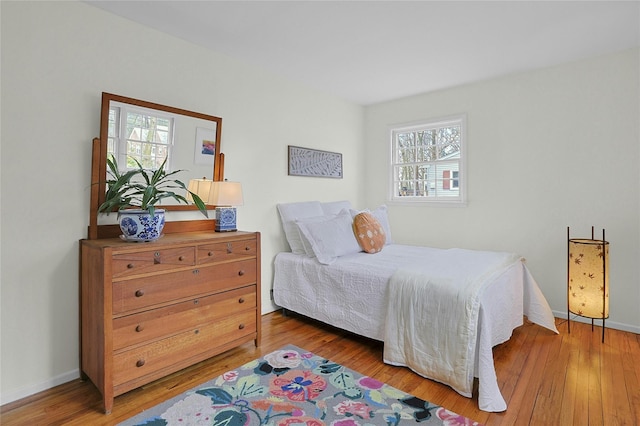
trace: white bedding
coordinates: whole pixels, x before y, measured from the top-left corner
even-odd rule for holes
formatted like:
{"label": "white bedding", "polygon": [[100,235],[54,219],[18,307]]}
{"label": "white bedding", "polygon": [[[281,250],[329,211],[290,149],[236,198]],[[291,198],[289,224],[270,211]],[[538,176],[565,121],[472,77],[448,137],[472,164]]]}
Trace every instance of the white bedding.
{"label": "white bedding", "polygon": [[489,284],[515,264],[520,262],[519,256],[508,253],[451,249],[437,251],[424,258],[419,264],[400,268],[391,277],[388,289],[388,307],[385,326],[384,351],[384,361],[389,364],[407,366],[419,374],[449,385],[461,395],[472,397],[476,347],[481,296]]}
{"label": "white bedding", "polygon": [[[439,257],[444,250],[431,248],[390,244],[377,254],[358,253],[341,256],[331,265],[320,264],[315,258],[291,253],[279,253],[275,260],[274,291],[274,302],[280,306],[357,334],[385,342],[385,322],[387,310],[387,292],[390,279],[398,269],[419,265],[426,259]],[[498,388],[493,361],[492,347],[509,339],[513,330],[522,324],[522,314],[526,315],[532,321],[557,333],[552,313],[537,284],[523,263],[517,260],[503,271],[482,284],[479,294],[479,302],[477,335],[470,355],[474,360],[473,364],[474,376],[479,378],[479,407],[485,411],[502,411],[506,409],[506,404]],[[392,362],[398,365],[408,365],[402,362]]]}

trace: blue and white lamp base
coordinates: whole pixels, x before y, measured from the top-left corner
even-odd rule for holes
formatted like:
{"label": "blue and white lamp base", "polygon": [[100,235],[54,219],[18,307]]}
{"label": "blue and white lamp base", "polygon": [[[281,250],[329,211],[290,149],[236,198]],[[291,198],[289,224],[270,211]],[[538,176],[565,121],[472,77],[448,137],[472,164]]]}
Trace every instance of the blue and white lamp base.
{"label": "blue and white lamp base", "polygon": [[237,231],[236,218],[236,207],[216,207],[215,211],[216,219],[215,232],[226,232]]}

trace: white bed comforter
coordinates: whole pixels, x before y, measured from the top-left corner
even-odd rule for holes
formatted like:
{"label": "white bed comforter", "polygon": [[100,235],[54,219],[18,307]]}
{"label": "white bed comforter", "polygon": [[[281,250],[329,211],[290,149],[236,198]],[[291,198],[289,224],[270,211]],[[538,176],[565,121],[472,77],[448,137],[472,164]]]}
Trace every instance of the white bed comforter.
{"label": "white bed comforter", "polygon": [[[363,336],[384,341],[389,286],[392,277],[396,271],[422,264],[426,259],[438,257],[445,250],[423,247],[392,244],[387,246],[379,253],[373,254],[359,253],[340,257],[332,265],[322,265],[316,259],[285,252],[276,255],[273,291],[275,303],[280,306]],[[474,376],[479,378],[479,408],[485,411],[502,411],[506,409],[506,404],[499,390],[493,362],[492,347],[509,339],[514,329],[522,324],[523,314],[532,321],[557,333],[552,313],[546,300],[523,262],[518,260],[514,262],[501,273],[488,278],[480,290],[476,342],[473,356]]]}
{"label": "white bed comforter", "polygon": [[[391,277],[388,289],[388,307],[385,324],[384,349],[384,361],[389,364],[406,366],[421,375],[449,385],[455,390],[466,397],[472,396],[481,294],[494,279],[504,273],[515,263],[520,261],[520,257],[510,253],[450,249],[436,252],[416,265],[399,268]],[[499,404],[495,409],[506,408]]]}

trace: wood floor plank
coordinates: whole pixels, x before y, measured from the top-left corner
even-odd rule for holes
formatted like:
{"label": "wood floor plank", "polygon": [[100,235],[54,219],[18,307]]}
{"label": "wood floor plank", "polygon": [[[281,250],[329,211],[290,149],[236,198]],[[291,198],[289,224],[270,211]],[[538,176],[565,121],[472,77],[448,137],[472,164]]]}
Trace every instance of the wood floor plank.
{"label": "wood floor plank", "polygon": [[589,425],[589,395],[590,367],[591,363],[590,358],[591,346],[590,331],[586,328],[591,326],[584,325],[582,328],[577,322],[572,325],[572,334],[575,334],[574,341],[578,354],[576,384],[576,396],[574,409],[573,424],[578,424]]}
{"label": "wood floor plank", "polygon": [[589,377],[588,389],[589,399],[588,403],[589,413],[589,424],[596,425],[603,425],[604,423],[602,396],[602,387],[601,378],[602,366],[601,362],[602,352],[602,345],[594,344],[601,341],[601,331],[597,328],[590,334],[591,344],[588,354],[589,360],[587,373]]}
{"label": "wood floor plank", "polygon": [[568,357],[568,353],[562,353],[562,336],[555,336],[544,330],[540,330],[539,337],[549,348],[542,370],[550,372],[540,376],[540,385],[535,400],[530,423],[544,425],[554,425],[558,420],[557,416],[553,414],[553,408],[562,397],[564,387],[564,383],[556,378],[564,376],[566,369],[564,366]]}
{"label": "wood floor plank", "polygon": [[624,344],[619,348],[622,355],[626,389],[630,406],[632,410],[631,418],[640,419],[640,335],[636,334],[625,333],[624,338]]}
{"label": "wood floor plank", "polygon": [[535,332],[531,323],[526,323],[518,328],[509,341],[500,345],[494,349],[494,364],[499,385],[503,396],[508,406],[510,405],[519,376],[526,362],[529,355],[527,348],[531,345]]}
{"label": "wood floor plank", "polygon": [[620,350],[623,346],[624,334],[616,330],[607,330],[606,341],[602,346],[603,350],[602,367],[602,387],[603,417],[610,420],[612,424],[619,425],[628,424],[626,419],[630,418],[632,411],[627,394],[627,390],[624,385],[626,380],[623,360],[620,354]]}
{"label": "wood floor plank", "polygon": [[249,343],[117,397],[111,415],[103,414],[100,394],[91,382],[76,380],[29,397],[0,407],[0,424],[5,425],[113,425],[254,359],[290,344],[318,354],[409,393],[490,426],[551,425],[640,425],[640,335],[608,329],[604,346],[598,327],[592,334],[590,324],[572,322],[570,335],[564,320],[556,320],[561,335],[556,335],[536,325],[527,322],[515,330],[510,340],[494,348],[494,357],[499,386],[508,405],[507,411],[500,413],[481,412],[477,405],[477,381],[473,398],[465,398],[445,385],[425,379],[406,368],[390,366],[382,362],[383,347],[381,343],[360,337],[294,314],[287,316],[275,312],[262,317],[262,345],[258,348]]}
{"label": "wood floor plank", "polygon": [[573,334],[562,333],[567,326],[561,328],[562,340],[562,347],[561,351],[562,355],[559,360],[558,370],[566,366],[565,374],[557,377],[563,377],[563,381],[558,383],[558,386],[563,389],[562,396],[560,401],[562,409],[559,414],[558,425],[574,425],[574,411],[575,411],[578,388],[579,372],[578,368],[580,356],[580,352],[577,343],[580,336],[580,331],[574,327]]}
{"label": "wood floor plank", "polygon": [[544,375],[539,373],[545,370],[551,345],[546,338],[549,335],[540,330],[536,334],[533,343],[533,349],[531,352],[532,359],[528,362],[520,375],[525,380],[519,380],[516,391],[519,394],[517,415],[514,424],[533,424],[534,409]]}
{"label": "wood floor plank", "polygon": [[[629,405],[629,411],[627,419],[623,424],[632,426],[634,418],[637,426],[640,416],[640,340],[637,340],[637,335],[617,331],[620,335],[619,343],[617,349],[621,355],[620,355],[625,386],[624,392],[621,392],[619,397],[627,401]],[[625,356],[626,350],[633,354],[632,356]]]}

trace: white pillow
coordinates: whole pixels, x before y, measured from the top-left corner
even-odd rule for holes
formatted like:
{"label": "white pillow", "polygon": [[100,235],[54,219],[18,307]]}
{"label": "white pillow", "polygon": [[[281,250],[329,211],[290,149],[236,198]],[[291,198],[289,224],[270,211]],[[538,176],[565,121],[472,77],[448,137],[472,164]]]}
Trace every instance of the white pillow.
{"label": "white pillow", "polygon": [[337,215],[318,222],[310,222],[299,221],[298,225],[301,232],[306,238],[310,244],[313,251],[319,262],[325,264],[331,264],[339,257],[343,255],[360,252],[361,250],[353,232],[352,225],[352,218],[350,212],[345,209]]}
{"label": "white pillow", "polygon": [[295,225],[299,234],[300,238],[305,254],[310,257],[315,257],[311,244],[300,228],[300,223],[313,223],[322,222],[330,219],[336,216],[335,214],[328,216],[319,216],[301,219],[296,221]]}
{"label": "white pillow", "polygon": [[316,201],[311,201],[307,202],[302,202],[281,204],[277,204],[277,206],[281,219],[286,238],[293,253],[298,254],[305,254],[304,247],[300,238],[298,227],[295,222],[297,220],[312,217],[323,216],[324,214],[320,202]]}
{"label": "white pillow", "polygon": [[385,205],[380,205],[376,210],[372,211],[368,209],[363,210],[359,211],[352,209],[349,211],[353,219],[358,213],[365,212],[371,213],[378,221],[381,225],[385,233],[386,237],[385,245],[393,243],[391,236],[389,220],[388,221],[387,206]]}
{"label": "white pillow", "polygon": [[324,216],[332,215],[336,215],[344,209],[348,210],[352,208],[350,201],[344,201],[326,202],[322,202],[321,205],[323,212]]}

